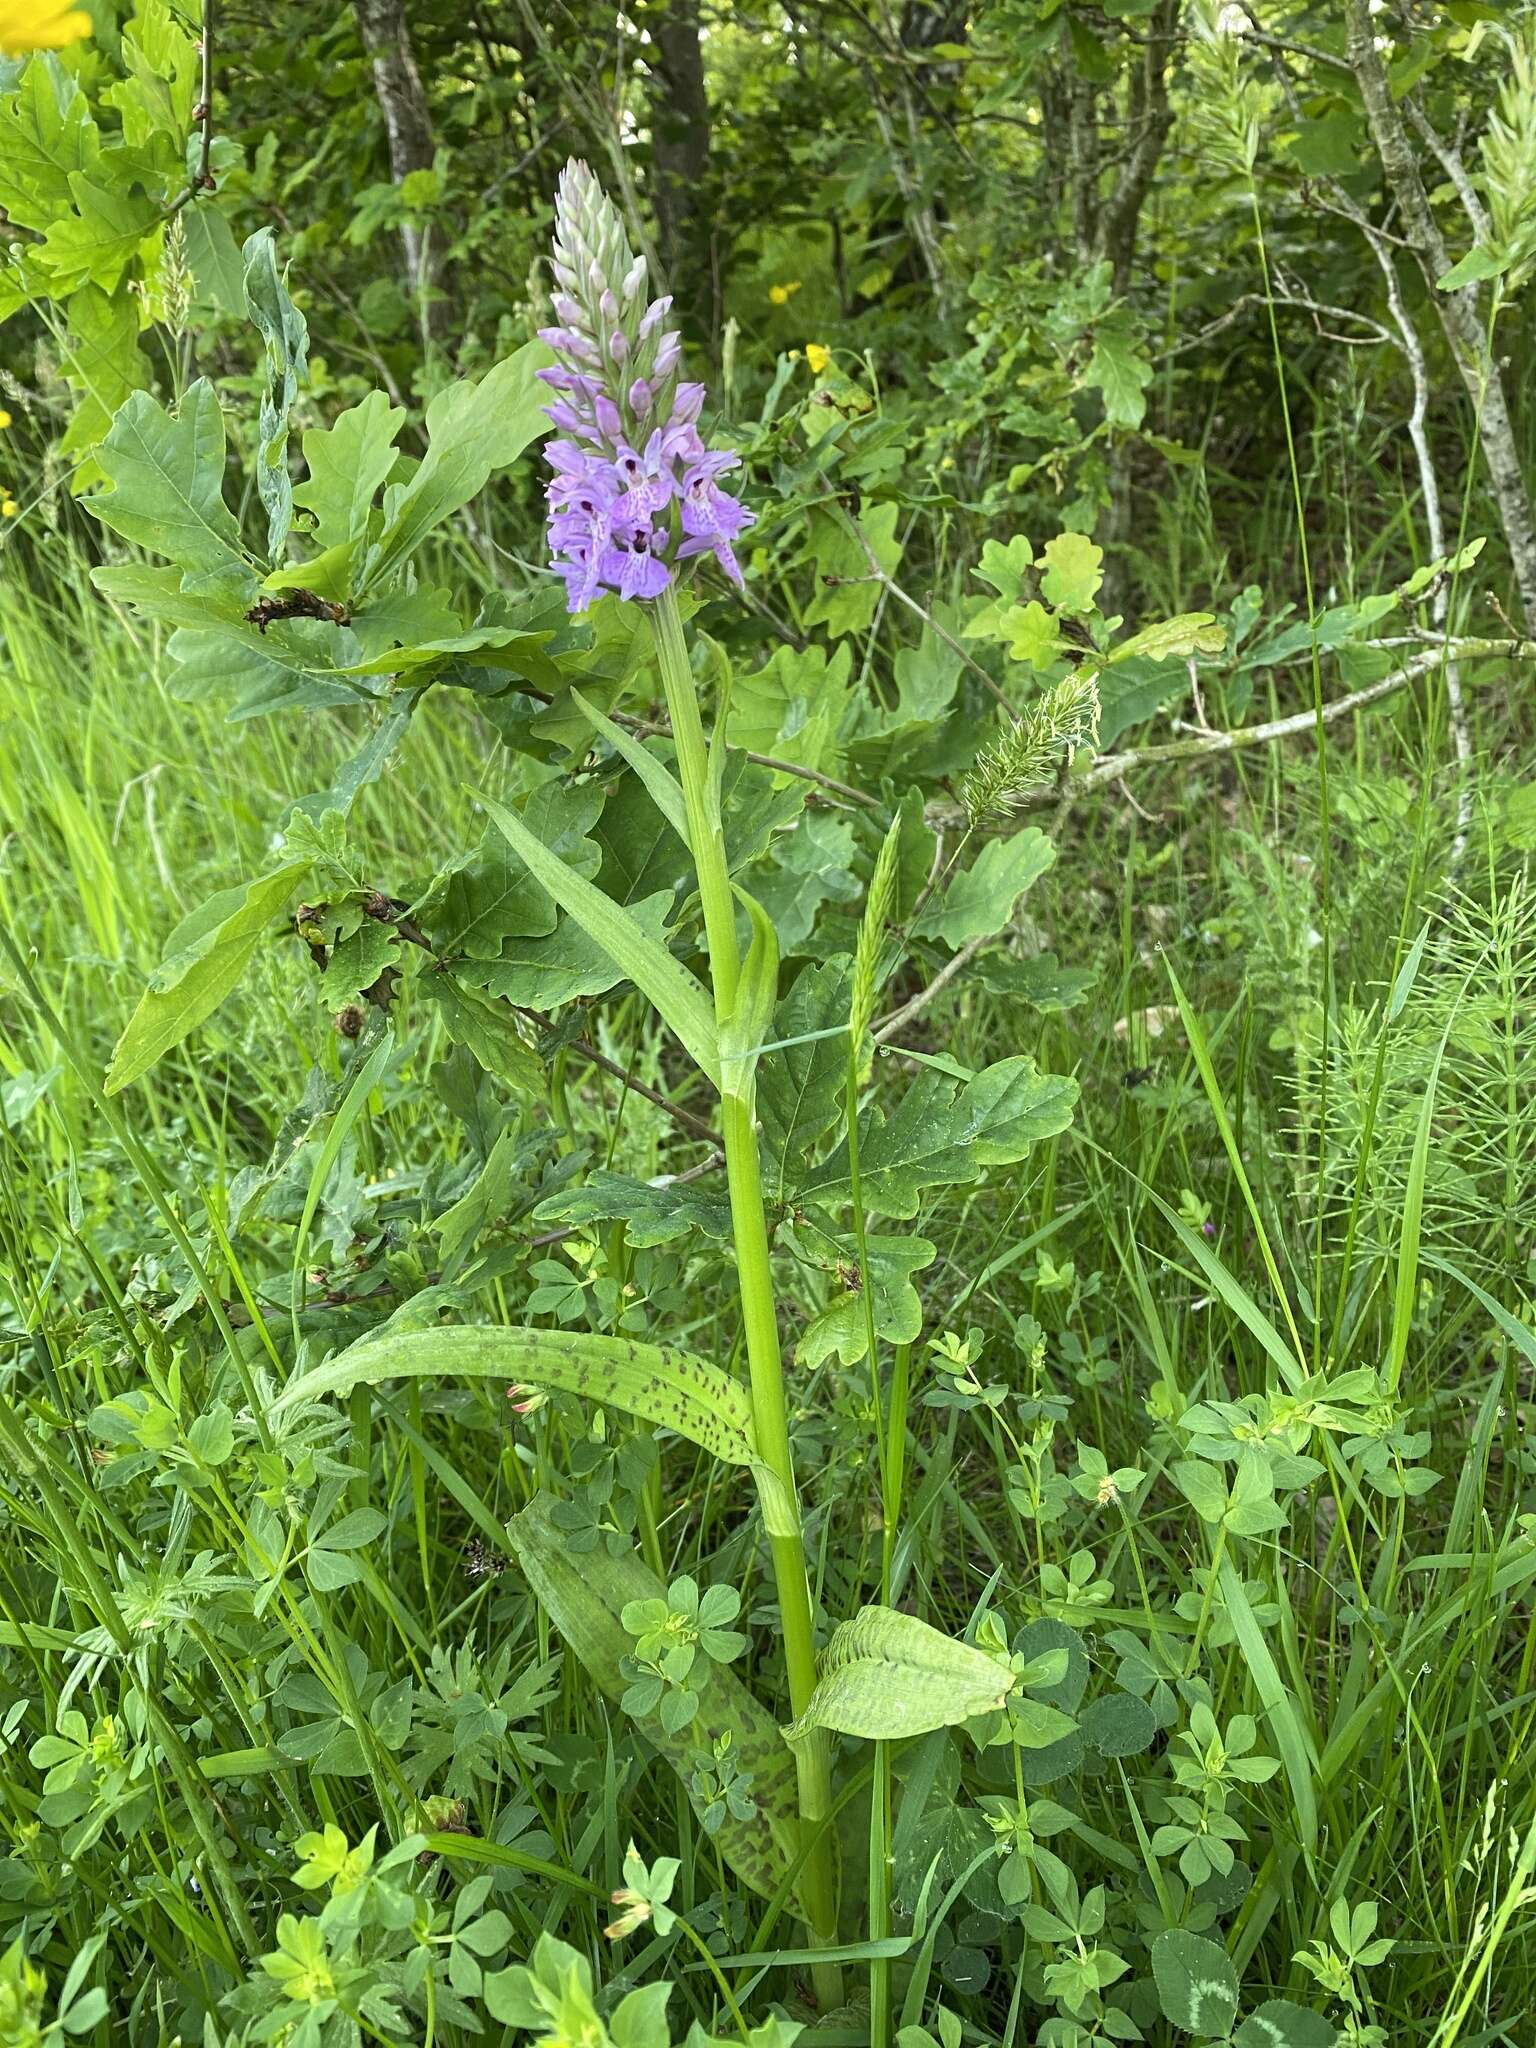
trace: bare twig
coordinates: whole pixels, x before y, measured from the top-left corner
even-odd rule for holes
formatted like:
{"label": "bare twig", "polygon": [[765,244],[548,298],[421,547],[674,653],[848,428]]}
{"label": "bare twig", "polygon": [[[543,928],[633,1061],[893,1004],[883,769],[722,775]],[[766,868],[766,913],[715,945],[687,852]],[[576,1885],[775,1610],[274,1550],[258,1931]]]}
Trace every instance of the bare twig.
{"label": "bare twig", "polygon": [[883,1044],[922,1013],[996,934],[984,933],[969,940],[939,968],[926,986],[907,1002],[876,1025],[873,1034],[876,1044]]}

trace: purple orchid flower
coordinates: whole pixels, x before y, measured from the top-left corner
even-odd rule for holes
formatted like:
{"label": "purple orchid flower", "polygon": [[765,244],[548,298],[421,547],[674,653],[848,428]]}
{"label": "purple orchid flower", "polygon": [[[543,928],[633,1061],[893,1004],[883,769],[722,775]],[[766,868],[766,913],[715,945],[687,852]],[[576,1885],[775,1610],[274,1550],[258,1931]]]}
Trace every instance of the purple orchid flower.
{"label": "purple orchid flower", "polygon": [[679,381],[682,337],[665,325],[673,303],[669,295],[645,303],[646,264],[629,249],[620,216],[585,164],[570,162],[559,180],[552,268],[558,286],[551,299],[558,324],[539,331],[558,362],[538,375],[557,395],[544,411],[558,432],[545,451],[553,473],[546,492],[553,566],[564,578],[570,611],[579,613],[606,591],[628,601],[655,599],[671,586],[691,561],[709,554],[739,588],[743,578],[731,543],[754,522],[751,512],[719,486],[719,478],[740,465],[736,454],[707,449],[697,429],[706,394],[703,384]]}

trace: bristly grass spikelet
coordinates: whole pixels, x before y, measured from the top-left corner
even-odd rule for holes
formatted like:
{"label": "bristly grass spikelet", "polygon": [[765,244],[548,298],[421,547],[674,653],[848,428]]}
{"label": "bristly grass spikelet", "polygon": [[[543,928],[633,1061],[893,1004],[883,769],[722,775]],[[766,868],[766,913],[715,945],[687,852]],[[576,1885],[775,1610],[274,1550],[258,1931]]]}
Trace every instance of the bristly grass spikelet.
{"label": "bristly grass spikelet", "polygon": [[857,939],[852,980],[850,1019],[850,1045],[856,1056],[873,1017],[879,982],[879,961],[894,894],[902,822],[899,817],[892,823],[878,854]]}
{"label": "bristly grass spikelet", "polygon": [[1080,746],[1096,743],[1101,704],[1094,678],[1075,673],[1048,688],[1038,700],[981,751],[961,787],[961,801],[971,827],[1017,808],[1029,795],[1053,782],[1064,757]]}
{"label": "bristly grass spikelet", "polygon": [[1536,26],[1527,21],[1518,31],[1507,33],[1511,64],[1480,145],[1486,181],[1486,199],[1494,256],[1507,267],[1503,284],[1506,296],[1518,290],[1528,279],[1536,259]]}

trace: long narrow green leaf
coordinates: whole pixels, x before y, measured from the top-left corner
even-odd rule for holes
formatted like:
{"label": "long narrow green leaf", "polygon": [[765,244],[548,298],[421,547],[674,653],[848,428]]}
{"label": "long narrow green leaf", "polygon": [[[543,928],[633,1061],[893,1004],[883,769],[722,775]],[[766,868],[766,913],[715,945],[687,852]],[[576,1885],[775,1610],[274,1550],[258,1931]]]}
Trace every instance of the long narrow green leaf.
{"label": "long narrow green leaf", "polygon": [[294,1402],[398,1377],[489,1378],[570,1392],[672,1430],[727,1462],[750,1466],[757,1456],[747,1389],[710,1362],[680,1350],[586,1332],[481,1326],[385,1331],[363,1340],[292,1381],[275,1406],[275,1414]]}
{"label": "long narrow green leaf", "polygon": [[516,813],[488,797],[481,798],[490,816],[542,886],[628,979],[643,992],[716,1088],[720,1085],[719,1053],[711,1004],[701,984],[661,943],[646,932],[628,912],[568,866],[540,842]]}
{"label": "long narrow green leaf", "polygon": [[1170,962],[1167,969],[1185,1032],[1223,1143],[1246,1206],[1269,1278],[1282,1308],[1298,1360],[1304,1358],[1305,1351],[1258,1204],[1237,1145],[1203,1032]]}
{"label": "long narrow green leaf", "polygon": [[1432,1126],[1440,1070],[1451,1026],[1449,1021],[1436,1051],[1425,1089],[1403,1202],[1394,1293],[1393,1319],[1385,1369],[1387,1384],[1395,1392],[1399,1384],[1406,1357],[1416,1303],[1424,1197]]}
{"label": "long narrow green leaf", "polygon": [[1295,1703],[1279,1673],[1242,1584],[1241,1576],[1229,1559],[1223,1559],[1219,1574],[1222,1597],[1238,1643],[1269,1721],[1291,1789],[1298,1832],[1303,1849],[1310,1855],[1317,1847],[1318,1825],[1314,1783],[1320,1765]]}
{"label": "long narrow green leaf", "polygon": [[[728,1868],[762,1896],[771,1898],[788,1873],[799,1845],[798,1804],[793,1756],[771,1717],[729,1668],[699,1657],[688,1681],[699,1697],[697,1714],[686,1728],[671,1733],[656,1714],[630,1715],[636,1730],[665,1758],[693,1800],[692,1774],[712,1756],[715,1740],[729,1733],[733,1758],[751,1775],[755,1815],[745,1821],[728,1814],[713,1838]],[[622,1702],[628,1683],[620,1663],[633,1652],[633,1641],[620,1619],[626,1604],[665,1597],[666,1589],[632,1548],[614,1558],[605,1549],[574,1556],[553,1519],[549,1498],[541,1493],[507,1525],[507,1534],[531,1589],[598,1688],[615,1704]]]}
{"label": "long narrow green leaf", "polygon": [[658,810],[675,831],[685,847],[691,848],[683,791],[677,781],[636,736],[624,730],[593,705],[573,686],[569,691],[570,698],[592,726],[634,770]]}
{"label": "long narrow green leaf", "polygon": [[1217,1293],[1258,1340],[1277,1367],[1289,1390],[1297,1391],[1306,1377],[1305,1369],[1277,1328],[1227,1267],[1156,1192],[1148,1188],[1147,1193]]}

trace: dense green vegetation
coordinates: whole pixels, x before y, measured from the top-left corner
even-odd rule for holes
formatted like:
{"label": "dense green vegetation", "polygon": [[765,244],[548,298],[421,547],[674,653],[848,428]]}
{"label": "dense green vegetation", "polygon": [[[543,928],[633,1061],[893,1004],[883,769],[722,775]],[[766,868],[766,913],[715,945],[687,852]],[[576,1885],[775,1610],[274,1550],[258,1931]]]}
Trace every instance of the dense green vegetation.
{"label": "dense green vegetation", "polygon": [[[1536,1238],[1533,390],[1529,283],[1536,266],[1536,9],[1482,0],[917,0],[767,9],[720,0],[358,0],[351,9],[0,0],[0,2045],[502,2044],[1009,2048],[1230,2041],[1238,2048],[1528,2048],[1536,2002]],[[557,450],[553,575],[541,453],[548,402],[573,408]]]}

